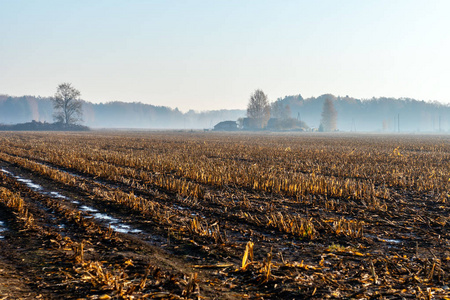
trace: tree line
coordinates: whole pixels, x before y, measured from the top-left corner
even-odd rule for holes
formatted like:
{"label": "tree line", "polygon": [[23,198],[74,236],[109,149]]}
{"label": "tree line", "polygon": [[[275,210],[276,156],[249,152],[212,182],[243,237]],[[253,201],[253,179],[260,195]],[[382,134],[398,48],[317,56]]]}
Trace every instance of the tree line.
{"label": "tree line", "polygon": [[[139,129],[143,128],[156,129],[203,129],[210,128],[220,121],[240,118],[246,115],[243,109],[225,109],[205,111],[198,111],[190,110],[184,113],[178,109],[165,106],[158,106],[137,102],[130,103],[118,101],[113,101],[105,103],[94,103],[82,101],[80,92],[70,84],[64,82],[61,90],[58,86],[54,97],[26,96],[17,97],[0,94],[0,125],[11,125],[19,123],[27,123],[33,120],[40,122],[48,122],[73,123],[79,123],[94,128],[120,128]],[[64,106],[68,108],[68,116],[64,112]],[[65,100],[72,99],[76,100],[65,104]]]}
{"label": "tree line", "polygon": [[[238,120],[240,125],[252,126],[257,129],[269,127],[271,129],[308,128],[316,130],[332,131],[336,129],[342,131],[375,132],[450,132],[450,106],[436,102],[428,102],[407,98],[383,98],[358,99],[347,96],[343,97],[326,94],[317,97],[303,98],[300,94],[281,97],[270,103],[266,94],[262,93],[252,93],[256,100],[262,99],[262,113],[260,121],[254,122],[254,117],[249,110],[237,109],[233,110],[227,109],[198,112],[192,110],[187,112],[164,106],[157,106],[137,102],[131,103],[116,101],[105,103],[92,103],[81,100],[79,95],[75,98],[82,103],[82,115],[73,115],[74,118],[83,120],[82,124],[96,128],[143,128],[166,129],[200,129],[211,128],[217,123],[227,120]],[[51,97],[42,97],[28,96],[16,97],[5,95],[0,95],[0,124],[8,125],[29,122],[33,120],[44,122],[59,121],[65,123],[64,118],[55,116],[54,101],[55,96]],[[332,105],[324,105],[330,101]],[[329,107],[328,112],[324,107]],[[331,108],[335,108],[335,114]]]}
{"label": "tree line", "polygon": [[[289,104],[286,104],[282,101],[278,100],[270,104],[267,96],[261,89],[257,89],[251,94],[247,108],[247,119],[244,119],[242,126],[245,129],[262,129],[266,128],[273,129],[298,129],[305,130],[309,128],[304,121],[299,120],[299,112],[297,119],[292,117],[292,111]],[[335,131],[337,122],[337,112],[334,106],[332,99],[327,98],[323,105],[321,117],[321,122],[319,127],[319,131],[328,132]]]}
{"label": "tree line", "polygon": [[335,96],[331,94],[325,94],[318,97],[303,98],[301,95],[292,95],[279,98],[275,101],[281,103],[285,106],[289,105],[293,117],[294,116],[300,115],[299,119],[306,122],[310,127],[318,129],[323,122],[323,118],[324,106],[326,102],[332,102],[336,112],[336,129],[342,131],[399,133],[397,132],[450,132],[450,105],[437,102],[430,102],[408,98],[393,98],[385,97],[365,99],[359,99],[348,96]]}
{"label": "tree line", "polygon": [[[256,90],[251,96],[247,108],[247,118],[258,120],[245,122],[257,129],[270,128],[271,123],[295,119],[296,122],[301,122],[310,126],[310,130],[328,132],[336,131],[381,132],[391,133],[406,132],[450,132],[450,105],[437,102],[429,102],[406,98],[399,99],[386,97],[366,99],[358,99],[347,96],[343,97],[328,94],[304,99],[300,94],[278,98],[274,103],[269,103],[267,95],[260,90]],[[255,106],[258,107],[259,113],[254,115]],[[287,124],[284,128],[289,128],[291,124]]]}

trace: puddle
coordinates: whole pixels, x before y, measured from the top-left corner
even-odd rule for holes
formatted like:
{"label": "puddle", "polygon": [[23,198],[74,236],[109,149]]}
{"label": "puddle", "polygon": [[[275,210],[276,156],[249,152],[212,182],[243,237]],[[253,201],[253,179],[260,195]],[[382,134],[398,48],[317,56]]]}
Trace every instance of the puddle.
{"label": "puddle", "polygon": [[67,199],[67,197],[57,192],[50,192],[49,195],[55,198],[66,199]]}
{"label": "puddle", "polygon": [[80,209],[81,210],[87,212],[97,212],[99,211],[94,208],[84,205],[83,205],[79,207]]}
{"label": "puddle", "polygon": [[94,218],[103,220],[110,221],[112,223],[117,223],[118,221],[118,219],[112,217],[105,214],[100,213],[97,213],[93,214],[93,216]]}
{"label": "puddle", "polygon": [[[119,219],[115,218],[103,213],[99,213],[98,210],[92,207],[84,205],[79,206],[79,208],[82,211],[89,213],[93,213],[92,218],[103,221],[107,222],[110,227],[115,231],[123,233],[139,233],[143,231],[131,228],[129,225],[122,224]],[[25,184],[33,190],[38,191],[42,194],[50,196],[54,198],[69,199],[69,198],[57,192],[53,191],[47,192],[48,191],[43,191],[43,187],[39,185],[34,183],[32,180],[23,178],[15,175],[2,167],[1,171],[17,179],[16,180]],[[4,223],[0,221],[0,235],[0,239],[4,238],[1,234],[1,232],[8,230],[4,227]],[[69,200],[74,204],[78,205],[81,203],[75,200]],[[60,224],[57,228],[65,228],[64,224]],[[78,176],[72,173],[66,172],[74,176]]]}
{"label": "puddle", "polygon": [[16,178],[16,180],[23,183],[29,187],[34,190],[42,190],[42,188],[40,185],[36,184],[30,180],[29,179],[25,179],[19,176],[17,176],[13,174],[7,170],[3,168],[1,170],[2,172],[11,176],[15,178]]}
{"label": "puddle", "polygon": [[124,233],[139,233],[143,231],[137,229],[133,229],[128,225],[122,224],[119,219],[110,216],[106,214],[100,213],[95,213],[92,215],[95,219],[99,220],[106,221],[111,229],[112,229],[117,232]]}
{"label": "puddle", "polygon": [[378,239],[381,241],[389,243],[396,243],[394,244],[402,243],[402,242],[401,240],[391,239]]}
{"label": "puddle", "polygon": [[119,219],[113,217],[103,213],[98,212],[98,210],[92,207],[84,205],[83,205],[78,208],[81,210],[89,213],[93,213],[90,217],[94,218],[94,219],[106,222],[110,228],[117,232],[124,233],[139,233],[143,231],[137,229],[133,229],[128,225],[122,224]]}
{"label": "puddle", "polygon": [[0,240],[4,239],[4,235],[3,237],[2,233],[8,230],[7,229],[5,226],[3,221],[0,221]]}
{"label": "puddle", "polygon": [[3,168],[1,170],[2,172],[7,174],[12,175],[11,172],[8,171]]}
{"label": "puddle", "polygon": [[173,207],[178,210],[187,210],[188,208],[176,205],[173,206]]}
{"label": "puddle", "polygon": [[386,243],[395,244],[399,244],[403,242],[402,240],[394,239],[390,239],[382,238],[369,234],[367,234],[366,237],[371,238],[378,241]]}
{"label": "puddle", "polygon": [[29,187],[34,190],[41,190],[42,188],[41,186],[32,182],[31,180],[22,178],[18,176],[16,176],[14,177],[18,180],[17,181],[24,183]]}
{"label": "puddle", "polygon": [[114,224],[110,224],[110,226],[114,231],[122,233],[138,233],[142,232],[141,230],[137,229],[131,229],[131,227],[129,225],[121,224],[120,223],[115,225]]}

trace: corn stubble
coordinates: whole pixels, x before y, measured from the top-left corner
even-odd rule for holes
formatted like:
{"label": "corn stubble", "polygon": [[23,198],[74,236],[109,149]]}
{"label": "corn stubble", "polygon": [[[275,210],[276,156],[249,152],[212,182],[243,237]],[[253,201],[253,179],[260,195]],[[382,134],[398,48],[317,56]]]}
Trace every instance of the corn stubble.
{"label": "corn stubble", "polygon": [[[448,203],[450,178],[450,144],[448,139],[406,137],[349,137],[333,138],[319,135],[267,136],[157,133],[147,134],[85,134],[67,137],[63,134],[9,134],[1,136],[0,160],[18,166],[63,185],[82,190],[97,202],[126,207],[131,214],[143,216],[166,230],[170,247],[177,247],[189,244],[201,249],[199,256],[217,258],[213,263],[193,264],[196,270],[215,270],[205,284],[217,286],[239,296],[276,298],[280,295],[319,298],[373,298],[394,296],[419,298],[448,297],[449,267]],[[109,269],[101,262],[88,260],[83,257],[83,243],[74,243],[73,251],[83,280],[93,285],[104,286],[124,298],[145,290],[148,274],[142,274],[140,279],[129,280],[126,271],[127,265]],[[0,189],[4,204],[17,211],[28,227],[34,221],[14,193]],[[184,289],[179,297],[200,298],[203,277],[192,273],[185,276]],[[83,218],[75,213],[67,213],[67,217],[82,222]],[[112,238],[115,234],[104,229],[104,238]],[[169,296],[164,291],[147,297]]]}

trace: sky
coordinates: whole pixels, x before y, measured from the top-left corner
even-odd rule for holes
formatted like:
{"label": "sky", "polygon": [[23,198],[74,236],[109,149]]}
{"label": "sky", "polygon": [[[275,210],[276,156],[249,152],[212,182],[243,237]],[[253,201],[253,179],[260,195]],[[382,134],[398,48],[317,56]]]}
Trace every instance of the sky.
{"label": "sky", "polygon": [[113,101],[140,102],[161,106],[177,107],[181,110],[245,109],[251,93],[256,89],[262,89],[272,101],[284,96],[301,94],[304,98],[315,97],[328,93],[365,99],[376,97],[405,97],[428,101],[450,102],[450,17],[450,1],[424,0],[317,0],[312,1],[218,0],[201,1],[143,0],[0,0],[0,93],[14,96],[31,95],[46,97],[54,95],[59,84],[67,81],[80,91],[82,99],[96,103]]}

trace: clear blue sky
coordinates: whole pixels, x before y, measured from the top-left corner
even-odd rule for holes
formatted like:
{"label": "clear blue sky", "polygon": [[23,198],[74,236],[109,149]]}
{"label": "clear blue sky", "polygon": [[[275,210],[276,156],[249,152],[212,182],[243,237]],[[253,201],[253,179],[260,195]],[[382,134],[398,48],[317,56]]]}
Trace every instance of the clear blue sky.
{"label": "clear blue sky", "polygon": [[39,0],[0,0],[0,94],[53,96],[59,83],[69,82],[81,91],[83,99],[93,102],[120,101],[136,101],[179,108],[184,111],[188,109],[203,110],[226,108],[245,108],[251,92],[260,87],[268,94],[271,101],[286,95],[300,94],[304,97],[318,96],[325,93],[362,98],[385,96],[396,97],[409,97],[421,100],[450,103],[450,1],[386,0],[285,1],[241,0],[180,1],[96,0]]}

